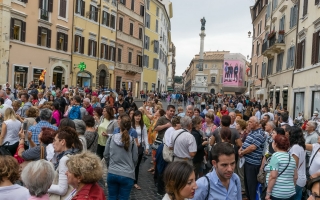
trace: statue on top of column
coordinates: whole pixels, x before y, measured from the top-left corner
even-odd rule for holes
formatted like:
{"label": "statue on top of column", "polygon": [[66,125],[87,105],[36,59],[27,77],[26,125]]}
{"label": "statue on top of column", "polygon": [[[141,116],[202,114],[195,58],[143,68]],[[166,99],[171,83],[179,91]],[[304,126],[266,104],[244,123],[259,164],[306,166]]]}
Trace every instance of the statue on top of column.
{"label": "statue on top of column", "polygon": [[206,21],[204,17],[200,20],[202,25],[201,28],[201,30],[205,30],[205,27]]}

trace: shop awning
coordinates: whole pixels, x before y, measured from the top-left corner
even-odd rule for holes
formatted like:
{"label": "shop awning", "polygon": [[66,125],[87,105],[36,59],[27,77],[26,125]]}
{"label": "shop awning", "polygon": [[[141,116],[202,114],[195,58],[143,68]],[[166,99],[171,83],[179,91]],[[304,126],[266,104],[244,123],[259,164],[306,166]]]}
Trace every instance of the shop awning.
{"label": "shop awning", "polygon": [[82,77],[91,78],[91,77],[88,73],[84,72],[79,72],[77,76],[80,77]]}
{"label": "shop awning", "polygon": [[222,94],[229,95],[235,95],[235,92],[225,92]]}
{"label": "shop awning", "polygon": [[167,91],[174,91],[172,87],[168,86],[167,89]]}
{"label": "shop awning", "polygon": [[257,90],[256,93],[258,95],[264,95],[264,89],[259,89],[261,90]]}

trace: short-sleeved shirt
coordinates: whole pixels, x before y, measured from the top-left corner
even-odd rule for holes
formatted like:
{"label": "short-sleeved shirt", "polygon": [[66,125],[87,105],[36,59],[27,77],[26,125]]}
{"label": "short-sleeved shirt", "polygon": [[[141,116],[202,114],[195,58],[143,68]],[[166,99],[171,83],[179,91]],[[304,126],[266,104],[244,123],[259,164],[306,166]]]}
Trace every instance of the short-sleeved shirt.
{"label": "short-sleeved shirt", "polygon": [[173,127],[171,127],[167,129],[164,136],[164,141],[166,145],[170,147],[172,146],[172,142],[174,142],[170,139],[172,138],[172,134],[176,131]]}
{"label": "short-sleeved shirt", "polygon": [[[294,195],[295,193],[294,176],[294,172],[296,168],[296,164],[294,159],[291,155],[286,152],[277,152],[272,155],[272,156],[270,161],[266,168],[267,170],[267,174],[266,178],[267,184],[268,185],[270,173],[272,171],[278,171],[278,175],[274,186],[271,193],[273,197],[275,197],[281,199],[285,199]],[[286,168],[287,164],[289,166]],[[289,160],[289,156],[290,158],[290,163]],[[282,173],[280,176],[279,175],[281,173]]]}
{"label": "short-sleeved shirt", "polygon": [[[176,130],[172,135],[171,139],[172,143],[171,144],[174,149],[173,151],[174,155],[175,156],[179,158],[191,158],[190,154],[188,153],[193,152],[197,152],[197,146],[196,141],[193,135],[187,131],[183,129],[178,129],[180,130]],[[175,141],[173,145],[173,143],[174,139]],[[182,133],[180,132],[185,131]],[[179,137],[176,136],[180,135],[179,136]]]}
{"label": "short-sleeved shirt", "polygon": [[306,158],[306,153],[304,149],[300,145],[296,144],[294,145],[293,145],[289,151],[291,155],[294,155],[298,157],[299,159],[299,161],[297,169],[298,176],[297,183],[298,186],[303,187],[306,185],[306,165],[305,156]]}
{"label": "short-sleeved shirt", "polygon": [[[230,140],[231,144],[232,144],[236,146],[236,142],[235,141],[240,138],[240,135],[238,131],[234,128],[229,128],[231,131],[231,142]],[[221,141],[220,132],[221,128],[217,128],[213,133],[214,138],[215,136],[215,141],[216,143],[220,143]]]}
{"label": "short-sleeved shirt", "polygon": [[[171,124],[171,120],[167,119],[165,115],[161,117],[160,117],[157,122],[155,126],[156,129],[157,126],[161,126],[166,124],[170,122]],[[166,131],[168,128],[165,128],[159,131],[158,132],[158,138],[162,140]]]}
{"label": "short-sleeved shirt", "polygon": [[[313,132],[309,134],[307,133],[304,134],[305,142],[307,144],[313,144],[317,143],[319,135],[318,137],[318,135],[316,131]],[[311,153],[310,151],[306,151],[308,156],[312,155],[311,154]]]}
{"label": "short-sleeved shirt", "polygon": [[[310,158],[309,165],[310,166],[309,170],[309,174],[312,175],[318,172],[320,172],[320,155],[319,151],[320,145],[319,143],[312,144],[313,148]],[[311,159],[312,159],[315,154],[315,156],[313,160],[311,164]]]}
{"label": "short-sleeved shirt", "polygon": [[246,162],[253,165],[259,165],[261,164],[262,154],[264,147],[265,139],[265,135],[264,131],[260,128],[250,132],[246,138],[245,142],[243,143],[242,148],[243,150],[247,148],[252,144],[256,146],[256,150],[252,151],[251,153],[247,154],[244,155],[245,159]]}

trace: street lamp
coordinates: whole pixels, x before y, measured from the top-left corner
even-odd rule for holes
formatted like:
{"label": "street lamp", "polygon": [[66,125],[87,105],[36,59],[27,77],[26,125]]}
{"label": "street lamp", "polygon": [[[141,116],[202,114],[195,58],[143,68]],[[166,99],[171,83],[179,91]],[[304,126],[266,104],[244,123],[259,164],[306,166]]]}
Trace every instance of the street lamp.
{"label": "street lamp", "polygon": [[249,31],[248,34],[248,38],[251,38],[251,31]]}

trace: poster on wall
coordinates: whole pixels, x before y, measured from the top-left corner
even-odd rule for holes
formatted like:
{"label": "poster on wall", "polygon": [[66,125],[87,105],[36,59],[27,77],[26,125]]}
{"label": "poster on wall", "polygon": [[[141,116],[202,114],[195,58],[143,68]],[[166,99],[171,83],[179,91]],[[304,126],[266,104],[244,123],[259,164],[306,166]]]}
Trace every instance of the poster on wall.
{"label": "poster on wall", "polygon": [[235,55],[231,54],[229,55],[225,55],[224,63],[223,68],[223,86],[227,86],[242,87],[244,86],[245,78],[245,60],[241,59],[242,58]]}

